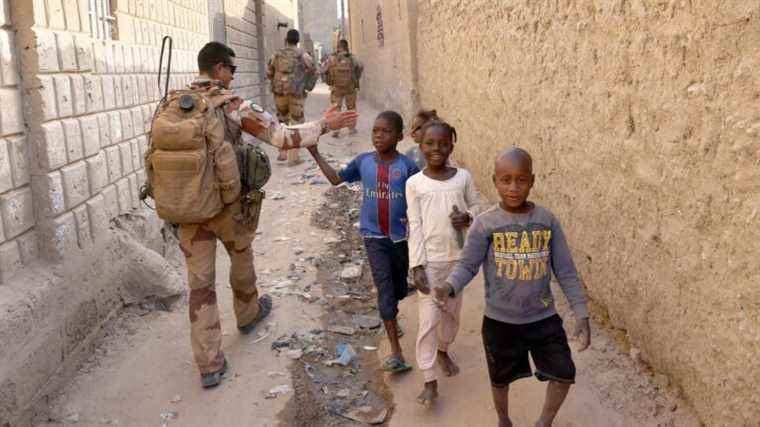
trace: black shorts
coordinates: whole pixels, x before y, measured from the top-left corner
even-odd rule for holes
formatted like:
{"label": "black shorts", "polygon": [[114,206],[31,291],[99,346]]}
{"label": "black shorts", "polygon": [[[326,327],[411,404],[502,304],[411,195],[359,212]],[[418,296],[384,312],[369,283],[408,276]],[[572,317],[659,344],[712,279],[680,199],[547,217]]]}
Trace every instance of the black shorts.
{"label": "black shorts", "polygon": [[409,267],[408,246],[406,241],[394,242],[387,238],[364,238],[364,242],[369,264],[377,291],[378,310],[383,320],[395,320],[398,314],[398,303],[407,296],[408,292],[407,276]]}
{"label": "black shorts", "polygon": [[482,335],[491,383],[494,388],[503,388],[518,379],[533,376],[528,357],[529,352],[536,369],[535,375],[539,381],[555,381],[565,383],[575,383],[575,368],[561,318],[556,314],[548,318],[528,324],[510,324],[483,317]]}

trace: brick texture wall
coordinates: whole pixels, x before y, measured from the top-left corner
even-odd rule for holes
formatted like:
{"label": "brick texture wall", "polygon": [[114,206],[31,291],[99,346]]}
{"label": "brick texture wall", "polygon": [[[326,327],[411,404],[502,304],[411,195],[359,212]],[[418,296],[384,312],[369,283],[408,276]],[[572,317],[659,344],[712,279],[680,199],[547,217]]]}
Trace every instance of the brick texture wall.
{"label": "brick texture wall", "polygon": [[[2,269],[7,270],[34,257],[37,246],[45,259],[61,260],[89,247],[107,231],[109,219],[139,206],[138,190],[145,180],[142,156],[147,144],[146,131],[160,93],[156,79],[161,38],[168,34],[175,40],[170,87],[177,88],[189,82],[197,73],[196,52],[209,38],[208,4],[205,0],[112,1],[116,40],[102,40],[91,37],[88,0],[51,0],[11,1],[7,4],[13,13],[16,36],[15,44],[3,45],[3,100],[13,105],[0,123],[3,139],[0,149],[0,184],[4,243],[0,250],[12,256],[3,256]],[[24,77],[21,98],[17,86],[14,52],[22,52],[18,62]],[[4,28],[3,37],[12,40],[12,33]],[[27,136],[22,135],[25,120]],[[20,106],[23,98],[23,120]]]}
{"label": "brick texture wall", "polygon": [[30,184],[29,155],[29,145],[23,121],[21,80],[17,63],[18,57],[15,42],[15,29],[11,20],[11,9],[4,3],[0,2],[0,99],[2,103],[0,110],[0,284],[37,257],[37,237],[35,233],[35,221],[32,192]]}
{"label": "brick texture wall", "polygon": [[261,76],[260,61],[267,61],[259,52],[259,46],[262,23],[257,11],[257,1],[251,0],[224,0],[224,7],[226,28],[226,42],[236,53],[236,59],[238,68],[233,83],[233,87],[237,93],[245,98],[253,99],[262,106],[265,102],[265,85]]}

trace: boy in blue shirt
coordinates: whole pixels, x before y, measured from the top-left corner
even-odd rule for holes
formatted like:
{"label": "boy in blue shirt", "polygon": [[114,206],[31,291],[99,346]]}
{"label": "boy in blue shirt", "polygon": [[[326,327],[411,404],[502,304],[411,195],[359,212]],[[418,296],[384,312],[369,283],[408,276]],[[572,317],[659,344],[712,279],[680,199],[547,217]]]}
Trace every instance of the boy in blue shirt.
{"label": "boy in blue shirt", "polygon": [[403,372],[412,368],[404,359],[399,340],[399,330],[396,318],[398,313],[398,302],[407,295],[408,254],[405,186],[407,179],[419,171],[418,167],[409,159],[397,151],[397,145],[403,138],[403,120],[397,112],[386,111],[379,114],[372,128],[372,140],[375,151],[360,154],[338,173],[320,155],[316,146],[307,148],[328,180],[334,185],[349,182],[361,181],[363,196],[360,218],[360,232],[363,238],[369,263],[378,293],[378,308],[390,342],[392,354],[384,360],[383,369],[392,373]]}

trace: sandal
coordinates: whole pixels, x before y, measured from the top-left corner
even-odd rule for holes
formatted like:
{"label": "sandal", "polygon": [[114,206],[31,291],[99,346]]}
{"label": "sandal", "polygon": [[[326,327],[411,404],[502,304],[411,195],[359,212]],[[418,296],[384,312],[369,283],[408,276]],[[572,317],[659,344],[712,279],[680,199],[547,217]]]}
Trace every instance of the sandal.
{"label": "sandal", "polygon": [[384,359],[382,368],[385,372],[394,373],[392,374],[404,372],[412,369],[412,366],[403,361],[397,356],[391,355]]}
{"label": "sandal", "polygon": [[269,315],[272,309],[273,302],[269,295],[264,295],[258,299],[258,301],[260,308],[257,318],[247,325],[238,328],[242,334],[248,334],[253,331],[258,324],[265,318]]}

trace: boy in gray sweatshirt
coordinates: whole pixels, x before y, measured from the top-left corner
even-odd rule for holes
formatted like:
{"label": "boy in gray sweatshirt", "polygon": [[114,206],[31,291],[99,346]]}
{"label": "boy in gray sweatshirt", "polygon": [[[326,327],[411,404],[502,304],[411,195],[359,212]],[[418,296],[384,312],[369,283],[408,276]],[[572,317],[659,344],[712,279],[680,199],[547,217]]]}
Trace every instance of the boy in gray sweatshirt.
{"label": "boy in gray sweatshirt", "polygon": [[508,385],[517,379],[533,376],[527,355],[532,358],[536,368],[536,377],[541,381],[548,381],[546,400],[537,427],[551,426],[575,378],[575,368],[562,322],[556,311],[550,287],[551,272],[555,275],[576,317],[575,336],[580,338],[579,351],[583,351],[590,345],[590,333],[586,300],[560,223],[550,211],[527,200],[535,179],[532,169],[532,159],[525,150],[514,148],[501,153],[496,159],[493,181],[502,202],[477,217],[471,226],[459,260],[447,280],[447,286],[436,288],[436,299],[441,303],[463,291],[483,265],[486,305],[482,333],[494,401],[501,427],[513,426],[508,414]]}

